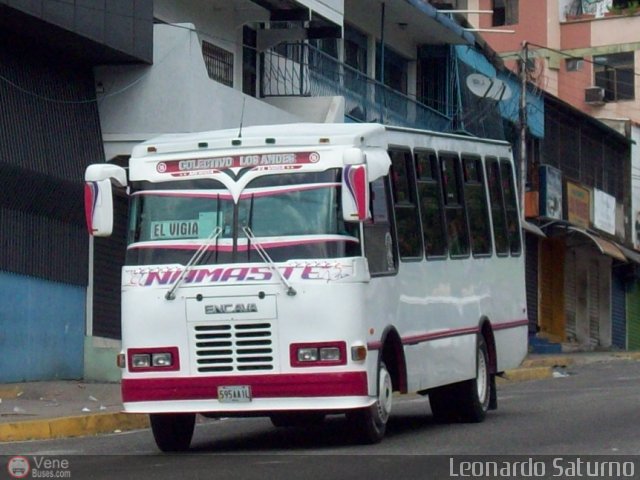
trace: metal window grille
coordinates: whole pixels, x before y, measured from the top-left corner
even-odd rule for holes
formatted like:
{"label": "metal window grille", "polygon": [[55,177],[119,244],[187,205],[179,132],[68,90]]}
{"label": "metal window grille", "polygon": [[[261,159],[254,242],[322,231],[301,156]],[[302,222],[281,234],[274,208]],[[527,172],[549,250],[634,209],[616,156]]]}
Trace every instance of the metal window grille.
{"label": "metal window grille", "polygon": [[210,78],[223,84],[228,86],[233,87],[233,53],[227,51],[203,40],[202,45],[202,51],[207,71]]}

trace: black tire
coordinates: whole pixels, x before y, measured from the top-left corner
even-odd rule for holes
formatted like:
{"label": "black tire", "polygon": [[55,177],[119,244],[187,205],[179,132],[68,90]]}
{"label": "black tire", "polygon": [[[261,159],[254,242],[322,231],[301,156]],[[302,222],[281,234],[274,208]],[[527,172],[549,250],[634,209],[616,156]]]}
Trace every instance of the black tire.
{"label": "black tire", "polygon": [[187,413],[181,414],[149,414],[152,431],[156,444],[161,451],[166,452],[176,452],[188,450],[193,436],[195,425],[195,414]]}
{"label": "black tire", "polygon": [[456,402],[456,389],[457,385],[448,385],[443,387],[435,388],[428,393],[430,405],[434,419],[438,422],[445,423],[456,421],[458,418],[458,408]]}
{"label": "black tire", "polygon": [[476,367],[476,378],[461,383],[459,387],[459,412],[461,421],[469,423],[477,423],[483,421],[489,408],[491,399],[491,379],[488,349],[483,336],[478,336],[477,342]]}
{"label": "black tire", "polygon": [[356,410],[347,414],[348,421],[352,424],[357,441],[363,444],[372,444],[379,443],[385,435],[387,423],[391,412],[392,406],[393,389],[391,377],[384,363],[380,362],[378,368],[378,397],[375,403],[369,407]]}
{"label": "black tire", "polygon": [[289,427],[300,427],[318,425],[323,423],[325,416],[323,413],[309,412],[289,412],[287,413],[279,413],[270,415],[270,419],[273,425],[278,428]]}
{"label": "black tire", "polygon": [[477,423],[483,421],[490,407],[492,394],[495,395],[495,383],[490,371],[488,351],[484,337],[478,335],[476,354],[476,377],[466,381],[433,389],[429,394],[430,405],[435,419],[442,422],[459,421],[469,423]]}

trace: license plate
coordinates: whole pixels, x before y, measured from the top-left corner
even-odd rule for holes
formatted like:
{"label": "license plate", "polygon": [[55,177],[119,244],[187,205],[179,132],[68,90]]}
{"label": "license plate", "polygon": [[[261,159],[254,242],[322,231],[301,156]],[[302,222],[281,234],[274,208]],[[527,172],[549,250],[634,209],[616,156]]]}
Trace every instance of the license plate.
{"label": "license plate", "polygon": [[218,401],[222,403],[226,403],[251,402],[251,391],[250,386],[219,386],[218,389]]}

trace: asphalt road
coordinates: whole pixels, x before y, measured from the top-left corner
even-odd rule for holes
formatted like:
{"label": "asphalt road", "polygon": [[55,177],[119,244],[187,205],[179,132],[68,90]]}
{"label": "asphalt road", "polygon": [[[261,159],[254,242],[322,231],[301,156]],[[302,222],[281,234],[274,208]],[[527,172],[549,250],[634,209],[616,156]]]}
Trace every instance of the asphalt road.
{"label": "asphalt road", "polygon": [[[461,476],[460,461],[528,461],[529,468],[545,466],[534,462],[547,462],[543,478],[577,478],[576,458],[606,460],[612,455],[636,455],[640,453],[639,417],[640,407],[640,362],[615,361],[570,368],[566,377],[504,385],[499,388],[499,409],[489,414],[485,422],[478,424],[438,424],[433,421],[427,400],[420,397],[403,397],[396,399],[386,438],[379,445],[363,446],[354,444],[346,423],[341,417],[330,417],[322,427],[275,429],[268,419],[239,419],[207,420],[197,426],[190,454],[170,455],[158,453],[149,430],[92,437],[6,444],[0,444],[0,459],[4,464],[11,456],[22,455],[33,465],[37,459],[56,459],[57,478],[182,478],[259,479],[278,478],[328,479],[359,478],[452,478]],[[640,459],[620,456],[616,461],[627,469],[634,467],[632,478],[640,478]],[[70,463],[61,466],[59,462],[65,459]],[[0,466],[0,479],[6,471]],[[561,458],[554,468],[552,461]],[[608,457],[587,457],[601,454]]]}

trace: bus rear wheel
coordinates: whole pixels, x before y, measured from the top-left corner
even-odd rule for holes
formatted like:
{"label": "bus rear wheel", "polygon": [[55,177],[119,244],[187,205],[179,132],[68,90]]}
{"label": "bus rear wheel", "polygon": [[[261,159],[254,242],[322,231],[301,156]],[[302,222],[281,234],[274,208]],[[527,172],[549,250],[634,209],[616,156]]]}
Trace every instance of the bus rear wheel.
{"label": "bus rear wheel", "polygon": [[493,380],[489,368],[489,359],[487,346],[483,336],[479,336],[477,341],[476,358],[476,374],[475,378],[458,383],[437,388],[429,392],[429,399],[432,412],[436,420],[443,422],[459,421],[470,423],[477,423],[483,421],[490,406],[492,385]]}
{"label": "bus rear wheel", "polygon": [[483,336],[479,335],[477,343],[476,364],[476,378],[460,383],[460,417],[463,422],[474,423],[483,421],[489,408],[491,393],[491,377],[489,367],[489,359],[487,346]]}
{"label": "bus rear wheel", "polygon": [[152,431],[156,444],[161,451],[166,452],[175,452],[188,450],[193,436],[195,425],[195,414],[189,413],[177,413],[173,414],[149,414]]}
{"label": "bus rear wheel", "polygon": [[391,412],[392,407],[393,389],[391,376],[383,362],[380,362],[378,370],[378,397],[375,403],[369,407],[357,410],[347,415],[349,421],[353,424],[357,439],[360,443],[369,444],[379,443],[385,435],[387,423]]}

